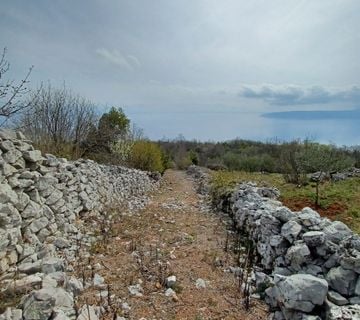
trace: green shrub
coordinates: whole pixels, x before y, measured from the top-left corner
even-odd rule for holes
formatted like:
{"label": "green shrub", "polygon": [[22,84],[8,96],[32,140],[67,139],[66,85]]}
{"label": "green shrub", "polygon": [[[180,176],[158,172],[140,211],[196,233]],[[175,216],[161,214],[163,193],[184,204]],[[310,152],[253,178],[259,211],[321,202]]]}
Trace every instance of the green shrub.
{"label": "green shrub", "polygon": [[135,168],[148,171],[157,171],[162,173],[164,170],[162,151],[159,145],[155,143],[148,141],[141,140],[135,142],[132,149],[130,157],[130,164]]}

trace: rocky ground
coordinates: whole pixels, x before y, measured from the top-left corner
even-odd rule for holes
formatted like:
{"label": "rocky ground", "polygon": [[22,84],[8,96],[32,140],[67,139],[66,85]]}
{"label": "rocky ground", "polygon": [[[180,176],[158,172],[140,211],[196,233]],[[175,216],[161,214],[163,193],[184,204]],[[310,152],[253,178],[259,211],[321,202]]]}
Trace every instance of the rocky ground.
{"label": "rocky ground", "polygon": [[[93,246],[90,257],[84,257],[75,267],[75,275],[79,278],[84,278],[84,283],[91,281],[93,285],[89,286],[76,298],[79,306],[86,305],[103,306],[96,312],[105,319],[176,319],[267,319],[267,306],[255,298],[250,299],[250,308],[246,311],[243,294],[239,288],[239,280],[236,275],[237,265],[235,256],[229,248],[231,239],[223,216],[214,213],[209,210],[205,199],[197,194],[194,182],[183,172],[168,170],[165,175],[160,189],[153,194],[146,208],[135,213],[119,212],[118,220],[111,223],[104,240]],[[92,307],[84,312],[91,319]]]}

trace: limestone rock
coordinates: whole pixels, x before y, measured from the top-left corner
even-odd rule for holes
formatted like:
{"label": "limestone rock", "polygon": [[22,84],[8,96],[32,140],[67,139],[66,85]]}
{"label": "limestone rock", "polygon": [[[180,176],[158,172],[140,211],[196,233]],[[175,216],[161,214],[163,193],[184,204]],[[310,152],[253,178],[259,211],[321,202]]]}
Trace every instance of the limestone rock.
{"label": "limestone rock", "polygon": [[296,269],[300,269],[300,267],[303,263],[307,261],[307,260],[310,255],[310,251],[306,244],[301,242],[297,242],[299,243],[296,243],[291,247],[288,250],[285,257],[286,261],[288,261],[289,264]]}
{"label": "limestone rock", "polygon": [[175,285],[176,281],[177,280],[175,275],[173,275],[166,278],[166,285],[168,288],[172,288]]}
{"label": "limestone rock", "polygon": [[340,306],[339,306],[334,305],[329,308],[326,319],[331,320],[360,320],[360,305]]}
{"label": "limestone rock", "polygon": [[291,243],[293,243],[297,238],[302,228],[300,224],[299,224],[295,221],[291,220],[284,224],[281,229],[281,235],[285,238]]}
{"label": "limestone rock", "polygon": [[286,277],[278,276],[275,280],[275,285],[278,289],[279,294],[278,299],[283,302],[286,308],[307,312],[311,312],[316,305],[321,305],[324,303],[328,289],[328,283],[323,279],[315,277],[311,275],[301,274],[297,274]]}
{"label": "limestone rock", "polygon": [[306,244],[310,247],[316,247],[323,244],[325,240],[325,236],[324,232],[318,231],[310,231],[303,234],[302,238]]}
{"label": "limestone rock", "polygon": [[328,273],[326,277],[330,287],[341,294],[346,296],[350,296],[354,294],[356,285],[357,275],[354,271],[345,269],[341,268],[343,267],[338,267],[336,268],[332,268]]}
{"label": "limestone rock", "polygon": [[48,320],[52,313],[53,309],[55,305],[55,298],[48,295],[39,295],[38,298],[35,297],[36,291],[30,294],[23,302],[23,316],[24,320]]}
{"label": "limestone rock", "polygon": [[47,258],[42,261],[41,268],[42,272],[46,274],[53,273],[57,271],[63,271],[64,269],[64,261],[60,258],[51,257]]}
{"label": "limestone rock", "polygon": [[128,287],[128,290],[130,294],[134,296],[139,297],[143,296],[143,289],[140,284],[135,284],[137,285],[132,285]]}
{"label": "limestone rock", "polygon": [[29,161],[30,162],[40,162],[44,159],[43,158],[40,151],[38,150],[33,150],[31,151],[24,151],[22,154],[25,160]]}
{"label": "limestone rock", "polygon": [[325,235],[327,241],[329,240],[335,243],[339,243],[340,241],[346,237],[350,236],[352,233],[350,229],[343,223],[339,221],[333,221],[329,226],[325,227],[323,231]]}
{"label": "limestone rock", "polygon": [[349,303],[349,302],[346,298],[342,296],[338,293],[330,290],[328,293],[328,296],[327,296],[329,300],[330,301],[335,304],[339,306],[345,305]]}
{"label": "limestone rock", "polygon": [[9,202],[16,206],[16,205],[18,202],[18,195],[12,189],[8,184],[2,183],[0,185],[0,202],[1,204],[5,204]]}
{"label": "limestone rock", "polygon": [[196,288],[198,289],[202,289],[206,288],[206,281],[200,278],[198,278],[195,283]]}
{"label": "limestone rock", "polygon": [[80,309],[79,313],[79,317],[78,315],[77,320],[99,320],[98,316],[96,314],[94,306],[86,305],[85,305]]}

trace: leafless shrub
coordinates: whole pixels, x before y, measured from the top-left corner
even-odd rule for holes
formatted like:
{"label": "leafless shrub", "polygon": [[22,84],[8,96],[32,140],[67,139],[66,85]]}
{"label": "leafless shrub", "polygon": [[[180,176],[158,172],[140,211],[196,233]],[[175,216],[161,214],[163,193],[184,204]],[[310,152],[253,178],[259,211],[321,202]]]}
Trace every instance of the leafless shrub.
{"label": "leafless shrub", "polygon": [[25,99],[31,91],[27,86],[29,81],[28,80],[33,69],[33,66],[30,67],[28,71],[25,75],[23,79],[18,82],[14,80],[6,79],[5,77],[8,72],[10,68],[10,64],[6,58],[7,49],[5,47],[0,57],[0,126],[4,125],[11,117],[15,116],[24,111],[30,109],[37,97],[36,93],[32,97],[32,99]]}
{"label": "leafless shrub", "polygon": [[[97,117],[95,111],[95,105],[88,100],[78,95],[73,94],[65,85],[61,88],[53,88],[50,84],[46,87],[42,87],[37,94],[36,102],[31,109],[27,110],[19,120],[17,126],[38,146],[44,151],[51,152],[65,156],[76,158],[82,155],[81,145],[88,137],[96,125]],[[32,96],[30,100],[35,99]]]}

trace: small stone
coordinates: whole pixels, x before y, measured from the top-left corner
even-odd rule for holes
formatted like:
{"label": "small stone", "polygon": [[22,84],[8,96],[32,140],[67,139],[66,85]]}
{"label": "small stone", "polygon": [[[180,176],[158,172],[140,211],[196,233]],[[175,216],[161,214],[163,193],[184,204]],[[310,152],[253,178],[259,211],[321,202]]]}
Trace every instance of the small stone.
{"label": "small stone", "polygon": [[126,302],[123,302],[121,305],[122,310],[126,311],[130,311],[131,309],[130,305]]}
{"label": "small stone", "polygon": [[134,296],[139,297],[143,296],[143,289],[140,284],[136,284],[136,285],[129,286],[128,289],[130,294]]}
{"label": "small stone", "polygon": [[51,257],[43,260],[41,270],[42,268],[42,272],[47,274],[56,272],[57,271],[62,271],[65,269],[64,266],[64,262],[62,259],[58,258]]}
{"label": "small stone", "polygon": [[294,268],[298,270],[303,263],[307,261],[307,260],[310,255],[310,251],[306,244],[304,243],[296,243],[291,247],[289,248],[286,254],[285,258],[288,263]]}
{"label": "small stone", "polygon": [[356,297],[351,297],[349,300],[350,304],[360,304],[360,296],[354,296]]}
{"label": "small stone", "polygon": [[297,219],[299,220],[301,224],[307,227],[312,227],[310,226],[318,225],[320,221],[320,217],[319,213],[308,207],[306,207],[301,210],[300,214],[297,215]]}
{"label": "small stone", "polygon": [[168,288],[172,288],[175,284],[177,279],[176,280],[176,276],[172,275],[172,276],[167,277],[166,281],[166,285]]}
{"label": "small stone", "polygon": [[293,243],[297,238],[297,237],[301,231],[302,228],[300,224],[295,221],[291,220],[290,220],[283,225],[281,229],[281,235],[285,238],[291,243]]}
{"label": "small stone", "polygon": [[304,233],[302,237],[305,243],[310,247],[316,247],[324,243],[325,239],[325,235],[323,232],[317,231],[310,231],[305,233]]}
{"label": "small stone", "polygon": [[106,290],[101,290],[100,292],[96,293],[96,296],[99,298],[107,298],[108,296],[108,291]]}
{"label": "small stone", "polygon": [[69,241],[61,237],[59,237],[55,239],[54,244],[57,248],[62,249],[71,247],[71,245]]}
{"label": "small stone", "polygon": [[198,278],[195,283],[196,288],[198,289],[202,289],[206,288],[206,284],[205,280],[204,280],[200,278]]}
{"label": "small stone", "polygon": [[347,299],[338,293],[330,290],[328,293],[327,298],[328,296],[329,301],[333,302],[335,304],[340,306],[348,304],[350,302]]}
{"label": "small stone", "polygon": [[165,296],[170,297],[174,296],[175,294],[176,296],[176,293],[173,289],[169,288],[167,290],[166,288],[165,295]]}
{"label": "small stone", "polygon": [[99,286],[103,285],[105,281],[103,277],[96,273],[95,274],[93,280],[93,285],[95,286]]}
{"label": "small stone", "polygon": [[1,204],[5,204],[8,202],[9,202],[16,206],[16,205],[18,202],[18,196],[12,189],[8,184],[0,184],[0,202]]}
{"label": "small stone", "polygon": [[80,280],[73,276],[72,275],[67,283],[67,287],[69,291],[70,290],[75,295],[79,295],[84,288],[82,282]]}

